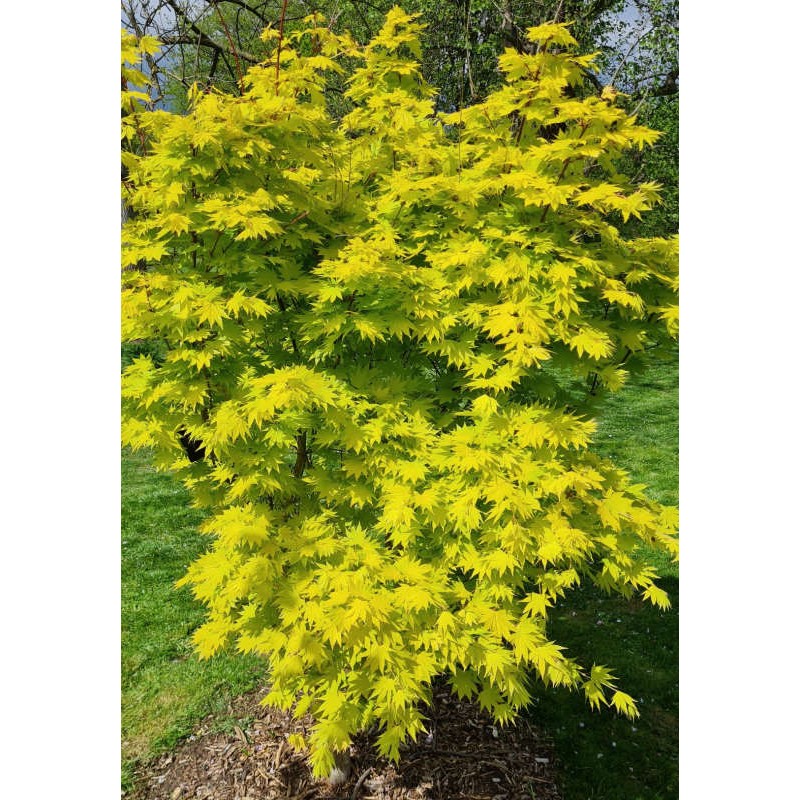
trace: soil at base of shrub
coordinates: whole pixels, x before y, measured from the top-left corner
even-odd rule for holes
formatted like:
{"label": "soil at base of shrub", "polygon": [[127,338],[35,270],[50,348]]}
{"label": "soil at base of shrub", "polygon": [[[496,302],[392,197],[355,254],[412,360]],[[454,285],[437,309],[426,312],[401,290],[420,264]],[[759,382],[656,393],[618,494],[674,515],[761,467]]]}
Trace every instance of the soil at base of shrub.
{"label": "soil at base of shrub", "polygon": [[496,726],[476,704],[457,700],[446,687],[436,690],[432,707],[427,711],[429,736],[421,735],[418,742],[402,750],[400,764],[394,765],[376,754],[373,735],[361,735],[349,750],[353,768],[347,782],[335,787],[313,778],[305,754],[294,751],[287,741],[289,733],[310,733],[311,719],[294,720],[290,714],[259,705],[263,692],[254,692],[236,699],[229,708],[231,718],[248,720],[244,728],[235,726],[230,733],[213,732],[214,718],[208,718],[191,737],[172,751],[139,768],[131,800],[357,800],[562,800],[556,781],[553,746],[523,719],[504,727]]}

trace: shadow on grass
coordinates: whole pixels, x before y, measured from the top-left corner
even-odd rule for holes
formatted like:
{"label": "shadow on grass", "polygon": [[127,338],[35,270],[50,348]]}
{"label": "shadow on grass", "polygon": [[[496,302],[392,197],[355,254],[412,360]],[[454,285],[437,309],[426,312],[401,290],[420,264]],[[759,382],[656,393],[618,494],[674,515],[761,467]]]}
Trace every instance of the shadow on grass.
{"label": "shadow on grass", "polygon": [[620,688],[635,697],[641,716],[633,723],[609,709],[593,713],[581,694],[542,688],[536,691],[536,702],[527,713],[531,721],[554,738],[565,800],[676,800],[678,792],[678,579],[662,578],[659,584],[669,593],[673,608],[665,613],[645,602],[608,596],[591,586],[569,595],[553,614],[548,632],[556,641],[567,646],[569,654],[587,667],[597,662],[611,668]]}

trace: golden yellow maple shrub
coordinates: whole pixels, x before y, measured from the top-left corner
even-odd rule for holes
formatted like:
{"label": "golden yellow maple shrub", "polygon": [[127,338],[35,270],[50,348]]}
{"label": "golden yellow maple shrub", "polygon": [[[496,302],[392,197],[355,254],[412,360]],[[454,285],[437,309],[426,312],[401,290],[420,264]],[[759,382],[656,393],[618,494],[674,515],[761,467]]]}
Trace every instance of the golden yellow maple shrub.
{"label": "golden yellow maple shrub", "polygon": [[[316,719],[309,745],[315,773],[324,775],[357,731],[379,724],[379,751],[396,760],[401,745],[422,731],[433,679],[444,674],[460,696],[475,697],[502,724],[530,701],[530,680],[582,689],[592,706],[609,705],[632,717],[637,707],[605,667],[582,668],[547,636],[547,611],[581,581],[669,606],[647,554],[656,547],[677,557],[677,512],[654,502],[622,470],[591,452],[592,415],[606,392],[621,387],[630,365],[677,336],[677,241],[623,238],[615,225],[657,203],[657,185],[633,185],[614,165],[626,148],[648,146],[658,137],[616,107],[613,92],[582,98],[575,92],[594,57],[577,55],[567,26],[546,24],[528,31],[535,53],[506,52],[499,61],[506,82],[482,104],[438,116],[418,65],[420,25],[396,7],[377,36],[364,47],[309,18],[307,29],[285,39],[265,31],[273,56],[247,73],[241,97],[194,89],[188,114],[144,110],[134,89],[124,91],[125,199],[134,213],[123,229],[123,338],[162,340],[165,359],[141,356],[123,375],[123,442],[153,450],[157,465],[178,474],[208,515],[203,527],[212,544],[182,580],[208,608],[208,620],[193,636],[201,657],[228,645],[266,657],[269,702]],[[336,120],[326,105],[326,81],[345,58],[358,64],[346,91],[351,111]],[[141,46],[129,37],[122,56],[131,71]]]}

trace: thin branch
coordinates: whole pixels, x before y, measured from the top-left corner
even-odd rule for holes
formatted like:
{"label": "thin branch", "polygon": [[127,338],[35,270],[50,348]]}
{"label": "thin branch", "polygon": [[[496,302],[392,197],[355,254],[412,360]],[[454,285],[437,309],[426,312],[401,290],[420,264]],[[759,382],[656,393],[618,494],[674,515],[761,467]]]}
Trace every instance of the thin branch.
{"label": "thin branch", "polygon": [[369,775],[372,771],[372,767],[368,767],[361,775],[356,783],[354,788],[351,794],[350,800],[356,800],[359,791],[364,782]]}
{"label": "thin branch", "polygon": [[190,82],[185,75],[182,77],[166,69],[161,70],[167,77],[171,77],[183,86],[184,88],[188,89],[192,86]]}
{"label": "thin branch", "polygon": [[676,66],[667,75],[663,83],[655,88],[651,88],[647,87],[641,91],[634,92],[630,95],[632,99],[637,99],[645,95],[652,97],[660,97],[673,95],[677,94],[679,90],[678,82],[679,72]]}
{"label": "thin branch", "polygon": [[296,438],[297,450],[297,455],[293,470],[294,477],[300,479],[303,474],[305,467],[308,462],[307,437],[305,432],[301,432]]}
{"label": "thin branch", "polygon": [[631,112],[629,116],[635,117],[647,99],[649,95],[648,89],[646,88],[641,98],[637,104]]}
{"label": "thin branch", "polygon": [[228,40],[230,49],[235,58],[240,86],[243,90],[244,87],[243,78],[243,73],[241,68],[241,64],[238,53],[233,42],[233,40],[226,22],[216,2],[214,2],[214,6]]}
{"label": "thin branch", "polygon": [[[230,3],[237,6],[243,10],[247,10],[259,19],[265,26],[268,21],[266,16],[262,14],[259,10],[248,4],[242,0],[214,0],[213,4],[215,5],[219,2],[223,2]],[[211,4],[212,4],[212,0],[206,0]],[[262,4],[262,8],[267,4]]]}
{"label": "thin branch", "polygon": [[[279,308],[281,312],[285,313],[287,309],[286,305],[279,293],[276,290],[276,298]],[[289,330],[287,324],[287,329],[289,332],[290,339],[292,344],[295,355],[300,355],[298,346],[295,339],[293,333]]]}
{"label": "thin branch", "polygon": [[[193,70],[193,74],[197,76],[197,69],[199,60],[200,50],[200,41],[198,38],[195,54],[195,58]],[[218,52],[214,50],[214,56],[218,58]],[[182,57],[181,60],[182,64],[185,64],[185,58]]]}
{"label": "thin branch", "polygon": [[641,40],[647,35],[653,32],[654,28],[650,26],[650,28],[641,33],[633,42],[623,57],[616,69],[609,83],[609,85],[613,86],[620,72],[628,59]]}
{"label": "thin branch", "polygon": [[279,27],[279,35],[277,47],[276,60],[275,83],[275,90],[277,95],[279,85],[280,59],[283,39],[284,25],[288,1],[289,0],[283,0],[282,8]]}
{"label": "thin branch", "polygon": [[207,79],[207,88],[210,88],[219,60],[220,54],[218,50],[214,50],[213,52],[211,65],[209,71]]}
{"label": "thin branch", "polygon": [[159,38],[163,44],[170,45],[188,45],[197,46],[199,40],[201,46],[207,47],[218,52],[224,57],[226,54],[237,55],[243,60],[253,64],[258,64],[262,60],[253,54],[246,51],[239,50],[235,52],[228,47],[223,46],[216,42],[200,30],[197,38],[187,35],[182,34],[176,35],[165,35]]}
{"label": "thin branch", "polygon": [[[198,37],[201,45],[217,50],[223,55],[228,52],[238,59],[240,57],[246,61],[256,64],[261,60],[255,55],[245,51],[238,51],[233,47],[226,48],[215,41],[209,36],[194,22],[187,17],[174,0],[166,0],[176,15],[176,19],[186,24]],[[166,44],[187,44],[196,46],[197,42],[194,38],[190,37],[185,34],[180,33],[175,36],[165,36],[160,39]]]}

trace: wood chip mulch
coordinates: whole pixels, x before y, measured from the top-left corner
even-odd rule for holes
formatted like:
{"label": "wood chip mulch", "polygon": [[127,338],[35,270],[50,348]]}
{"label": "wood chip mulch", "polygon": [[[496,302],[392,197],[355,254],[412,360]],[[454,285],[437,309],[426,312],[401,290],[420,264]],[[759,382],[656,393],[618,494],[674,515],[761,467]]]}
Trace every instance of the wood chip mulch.
{"label": "wood chip mulch", "polygon": [[294,720],[290,714],[261,706],[258,702],[263,693],[252,693],[236,699],[229,708],[230,718],[248,720],[244,727],[234,726],[230,733],[213,732],[214,718],[208,718],[194,734],[170,753],[160,757],[141,768],[130,800],[373,800],[562,800],[555,777],[553,746],[524,720],[502,728],[494,726],[489,716],[475,704],[457,700],[446,687],[434,692],[434,704],[428,711],[428,736],[420,735],[418,742],[401,751],[401,762],[396,766],[376,755],[374,736],[360,736],[350,749],[352,767],[347,781],[337,786],[313,778],[304,754],[295,752],[285,739],[291,732],[309,733],[311,719]]}

